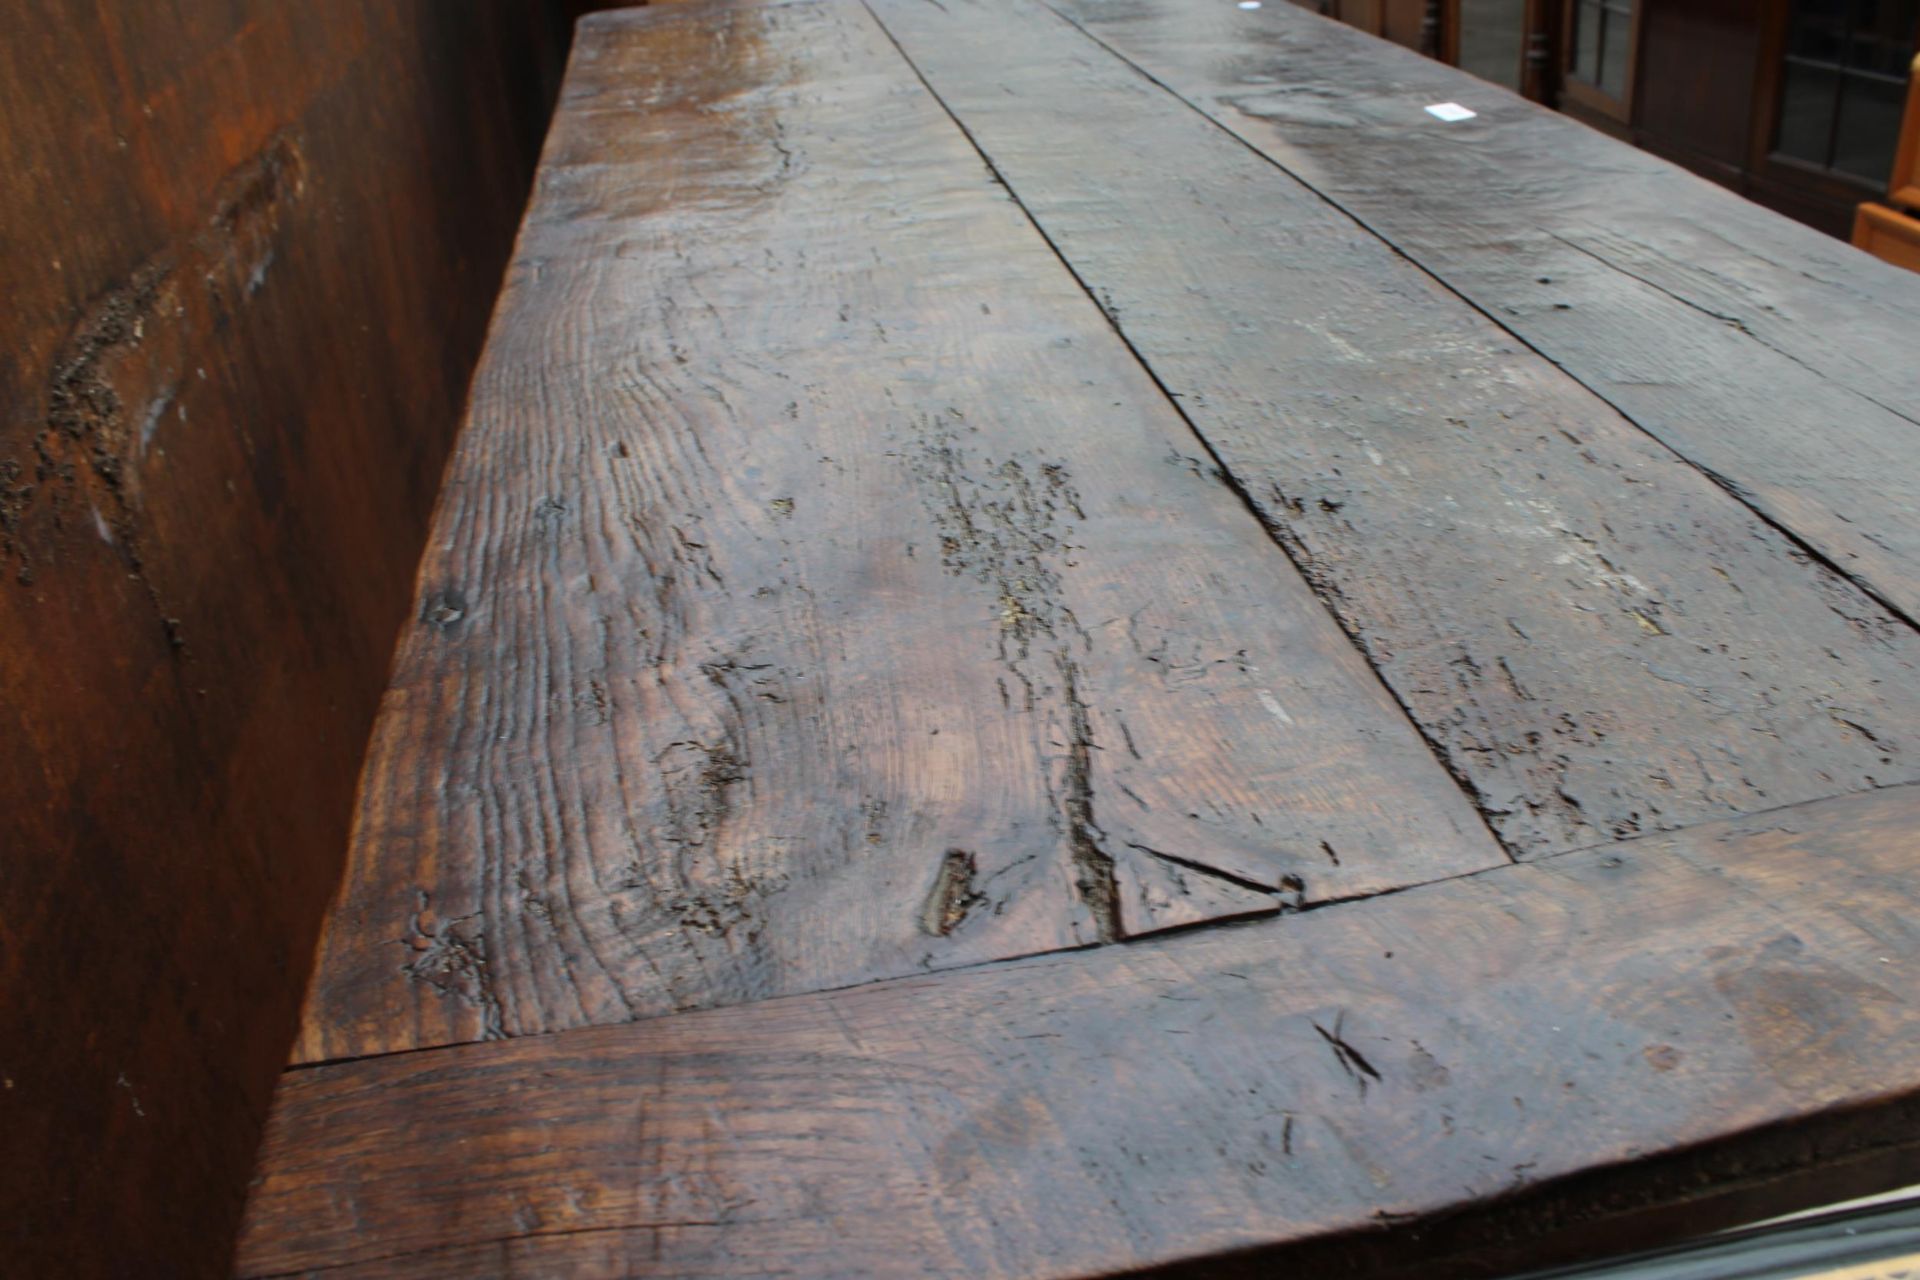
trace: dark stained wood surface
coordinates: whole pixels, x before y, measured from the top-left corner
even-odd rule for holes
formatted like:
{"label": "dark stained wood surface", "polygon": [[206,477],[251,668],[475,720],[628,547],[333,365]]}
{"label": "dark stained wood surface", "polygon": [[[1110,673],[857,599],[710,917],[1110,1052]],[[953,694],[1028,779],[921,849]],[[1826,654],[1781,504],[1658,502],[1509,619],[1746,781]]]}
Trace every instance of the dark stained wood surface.
{"label": "dark stained wood surface", "polygon": [[464,391],[528,183],[565,36],[539,5],[469,0],[288,4],[270,0],[100,0],[9,6],[0,58],[0,781],[0,1274],[24,1277],[184,1277],[225,1275],[261,1126],[293,1032],[312,945],[344,853],[356,776]]}
{"label": "dark stained wood surface", "polygon": [[1904,742],[1920,717],[1920,637],[1690,466],[1329,204],[1031,0],[872,0],[875,12],[1261,512],[1515,852],[1523,857],[1920,776],[1920,758]]}
{"label": "dark stained wood surface", "polygon": [[[1032,0],[750,0],[592,18],[582,33],[435,525],[363,785],[361,815],[241,1243],[245,1275],[1071,1276],[1114,1273],[1485,1277],[1920,1176],[1913,984],[1920,791],[1908,738],[1920,708],[1901,548],[1920,544],[1890,407],[1913,390],[1877,325],[1908,303],[1865,258],[1825,258],[1758,213],[1751,254],[1697,238],[1722,206],[1612,142],[1568,141],[1565,155],[1684,205],[1625,225],[1708,283],[1640,285],[1677,307],[1635,327],[1594,300],[1580,362],[1453,278],[1525,271],[1536,229],[1558,245],[1613,235],[1594,197],[1491,205],[1485,248],[1443,258],[1405,206],[1465,218],[1440,129],[1388,120],[1428,72],[1312,16],[1167,0],[1051,11]],[[1732,329],[1687,291],[1735,283],[1793,319]],[[1849,506],[1850,455],[1801,443],[1828,409],[1884,473]],[[1660,417],[1597,373],[1642,383],[1637,342],[1675,362]],[[1189,102],[1126,64],[1120,45],[1191,82]],[[1384,239],[1344,185],[1396,194]],[[1524,160],[1522,198],[1552,166]]]}
{"label": "dark stained wood surface", "polygon": [[[1131,0],[1058,0],[1057,9],[1192,105],[1284,167],[1615,406],[1637,425],[1701,467],[1908,617],[1920,616],[1920,448],[1920,392],[1910,338],[1920,324],[1920,281],[1654,158],[1453,69],[1377,43],[1287,4],[1246,12],[1232,6]],[[1480,113],[1474,120],[1442,126],[1422,108],[1454,99]]]}
{"label": "dark stained wood surface", "polygon": [[325,938],[298,1057],[312,1061],[572,1027],[909,974],[1390,889],[1505,861],[1499,845],[1325,608],[1214,468],[1192,433],[864,10],[836,3],[591,19],[571,71],[422,570],[419,603],[372,748],[348,878]]}
{"label": "dark stained wood surface", "polygon": [[1577,1226],[1620,1247],[1634,1242],[1622,1225],[1641,1206],[1877,1154],[1917,1164],[1911,992],[1920,979],[1919,788],[1904,786],[1544,860],[1270,922],[639,1023],[298,1070],[283,1085],[240,1253],[243,1276],[690,1275],[1060,1277],[1216,1259],[1207,1275],[1457,1274],[1448,1264],[1484,1243]]}

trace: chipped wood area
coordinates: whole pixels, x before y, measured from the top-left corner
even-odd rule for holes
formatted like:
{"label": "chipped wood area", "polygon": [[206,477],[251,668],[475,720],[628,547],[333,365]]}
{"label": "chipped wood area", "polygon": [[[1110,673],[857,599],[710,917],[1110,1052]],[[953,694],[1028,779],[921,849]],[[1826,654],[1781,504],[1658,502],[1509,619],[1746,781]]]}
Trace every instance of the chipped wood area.
{"label": "chipped wood area", "polygon": [[[365,775],[350,867],[327,930],[242,1259],[253,1272],[1072,1276],[1240,1259],[1420,1276],[1421,1241],[1452,1267],[1533,1266],[1578,1240],[1658,1239],[1681,1208],[1781,1206],[1825,1177],[1873,1177],[1912,1153],[1871,1124],[1911,1115],[1920,1079],[1882,1059],[1914,1026],[1887,979],[1917,952],[1900,916],[1920,772],[1920,646],[1900,573],[1917,518],[1888,420],[1920,403],[1920,382],[1779,319],[1729,326],[1727,298],[1659,310],[1669,371],[1642,366],[1653,340],[1632,323],[1595,322],[1571,349],[1482,287],[1502,254],[1556,253],[1519,234],[1482,254],[1443,252],[1371,196],[1368,146],[1446,200],[1467,201],[1408,124],[1389,128],[1315,77],[1361,75],[1371,43],[1305,13],[1201,9],[1197,1],[793,0],[601,14],[584,24],[440,508]],[[1837,328],[1856,289],[1875,318],[1920,311],[1920,284],[1849,258],[1828,288],[1768,265],[1813,252],[1767,216],[1601,140],[1579,143],[1711,220],[1757,221],[1768,258],[1691,241],[1690,269]],[[1802,469],[1800,433],[1846,404],[1813,377],[1879,409],[1843,419],[1886,473],[1852,532],[1843,462]],[[1591,204],[1538,211],[1552,244],[1601,242]],[[1727,333],[1772,353],[1734,394]],[[1707,380],[1662,399],[1621,390],[1680,378],[1693,351]],[[1484,145],[1539,148],[1543,124],[1519,118]],[[1419,94],[1465,93],[1456,74],[1418,62]]]}

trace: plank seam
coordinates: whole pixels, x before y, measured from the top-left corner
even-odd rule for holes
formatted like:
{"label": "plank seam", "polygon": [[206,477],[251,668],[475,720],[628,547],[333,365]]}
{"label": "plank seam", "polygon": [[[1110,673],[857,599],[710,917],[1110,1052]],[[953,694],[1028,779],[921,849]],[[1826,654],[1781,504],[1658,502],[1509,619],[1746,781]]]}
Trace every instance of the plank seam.
{"label": "plank seam", "polygon": [[[1339,201],[1226,125],[1193,100],[1187,97],[1067,14],[1056,8],[1047,0],[1034,1],[1062,22],[1164,93],[1198,115],[1210,125],[1275,169],[1300,185],[1387,247],[1390,251],[1426,276],[1522,346],[1551,365],[1574,383],[1606,405],[1659,448],[1702,475],[1765,525],[1779,534],[1798,550],[1845,581],[1910,628],[1920,632],[1920,620],[1893,602],[1871,584],[1848,570],[1785,524],[1754,504],[1739,485],[1726,476],[1688,456],[1645,426],[1635,417],[1603,392],[1522,335],[1506,325],[1495,315],[1413,256],[1392,239]],[[1474,795],[1473,787],[1455,774],[1470,795]],[[1855,392],[1871,403],[1887,408],[1871,397]],[[1768,343],[1760,343],[1769,350],[1779,351]],[[1907,417],[1895,410],[1887,409],[1898,417]],[[1678,300],[1690,306],[1696,306],[1682,297]],[[1633,279],[1640,278],[1623,271]],[[1442,754],[1442,764],[1448,763]],[[1201,435],[1196,426],[1195,435]]]}
{"label": "plank seam", "polygon": [[1431,735],[1396,688],[1385,677],[1364,639],[1351,629],[1329,601],[1322,584],[1301,563],[1274,521],[1270,520],[1164,381],[1123,329],[1118,320],[1047,231],[966,124],[941,95],[866,0],[860,2],[937,105],[946,114],[1028,222],[1083,293],[1092,302],[1126,350],[1172,408],[1211,461],[1214,474],[1235,497],[1282,554],[1366,664],[1377,683],[1398,708],[1406,724],[1469,801],[1494,845],[1513,863],[1523,861],[1489,820],[1487,800],[1474,782]]}
{"label": "plank seam", "polygon": [[[1911,1119],[1920,1100],[1910,1083],[1834,1101],[1821,1108],[1728,1129],[1664,1152],[1649,1165],[1639,1160],[1604,1163],[1561,1173],[1529,1186],[1499,1240],[1454,1237],[1454,1247],[1478,1248],[1489,1243],[1512,1243],[1512,1226],[1520,1226],[1520,1238],[1540,1238],[1554,1231],[1628,1216],[1653,1206],[1666,1209],[1773,1184],[1816,1170],[1833,1170],[1888,1154],[1915,1150]],[[462,1248],[495,1248],[523,1240],[696,1228],[751,1227],[795,1218],[726,1222],[696,1217],[671,1221],[614,1223],[573,1228],[520,1230],[478,1239],[453,1239],[381,1255],[290,1270],[242,1272],[252,1280],[362,1269]],[[1168,1276],[1220,1274],[1210,1268],[1238,1260],[1252,1265],[1267,1246],[1158,1261],[1142,1272]],[[1374,1069],[1351,1047],[1352,1063],[1338,1049],[1345,1040],[1337,1015],[1330,1028],[1315,1020],[1311,1027],[1352,1069],[1373,1077]],[[1875,1112],[1888,1123],[1857,1123],[1841,1134],[1807,1131],[1807,1122],[1838,1117],[1868,1117]],[[1631,1171],[1644,1194],[1629,1205],[1618,1200],[1618,1176]],[[1699,871],[1711,872],[1717,859],[1712,850],[1674,850]],[[1413,1231],[1437,1243],[1445,1238],[1445,1212]],[[1376,1214],[1379,1228],[1401,1227],[1419,1215]],[[1831,798],[1780,807],[1773,814],[1831,802]],[[1757,825],[1742,835],[1765,834],[1757,813],[1740,821]],[[1920,793],[1920,782],[1875,790]],[[1844,813],[1825,826],[1845,831],[1850,826]],[[1477,1205],[1509,1199],[1507,1193],[1494,1191]],[[1830,848],[1810,850],[1817,857],[1845,856]],[[1310,1241],[1281,1242],[1278,1247],[1296,1249]],[[1497,866],[1464,875],[1479,875],[1509,869]],[[1661,839],[1648,837],[1627,843],[1640,844]],[[1582,849],[1590,855],[1608,846]],[[1233,1274],[1262,1274],[1250,1268]],[[1724,820],[1700,826],[1727,826]]]}
{"label": "plank seam", "polygon": [[1220,920],[1200,920],[1146,934],[1126,936],[1109,943],[1093,943],[988,959],[916,975],[878,978],[699,1009],[649,1015],[614,1023],[596,1023],[492,1040],[472,1040],[412,1047],[391,1051],[289,1063],[281,1073],[285,1076],[320,1068],[338,1067],[387,1058],[443,1052],[481,1044],[557,1037],[613,1026],[629,1026],[697,1013],[838,994],[887,983],[922,982],[1110,948],[1136,946],[1199,931],[1244,930],[1274,926],[1276,920],[1338,907],[1349,907],[1471,878],[1548,865],[1579,854],[1680,838],[1697,829],[1732,822],[1755,822],[1818,805],[1890,791],[1920,790],[1920,782],[1905,782],[1834,794],[1755,811],[1714,817],[1680,827],[1622,840],[1603,841],[1513,862],[1471,869],[1414,883],[1320,900],[1297,907],[1284,906],[1267,914]]}
{"label": "plank seam", "polygon": [[1920,427],[1920,420],[1873,395],[1835,379],[1815,365],[1786,349],[1768,341],[1737,316],[1717,311],[1620,264],[1599,252],[1541,225],[1538,230],[1550,238],[1606,268],[1664,296],[1692,310],[1726,325],[1770,352],[1804,370],[1822,382],[1827,383],[1911,425]]}

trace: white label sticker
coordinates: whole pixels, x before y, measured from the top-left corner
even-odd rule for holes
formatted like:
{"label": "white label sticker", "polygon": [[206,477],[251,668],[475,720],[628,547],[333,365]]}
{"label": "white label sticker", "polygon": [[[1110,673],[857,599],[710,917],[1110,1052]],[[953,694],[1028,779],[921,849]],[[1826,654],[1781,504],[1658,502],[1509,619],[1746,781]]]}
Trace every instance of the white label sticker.
{"label": "white label sticker", "polygon": [[1454,102],[1445,102],[1427,106],[1424,108],[1427,113],[1445,122],[1456,122],[1474,118],[1477,113]]}
{"label": "white label sticker", "polygon": [[1242,10],[1256,10],[1261,8],[1261,0],[1239,0],[1238,7]]}

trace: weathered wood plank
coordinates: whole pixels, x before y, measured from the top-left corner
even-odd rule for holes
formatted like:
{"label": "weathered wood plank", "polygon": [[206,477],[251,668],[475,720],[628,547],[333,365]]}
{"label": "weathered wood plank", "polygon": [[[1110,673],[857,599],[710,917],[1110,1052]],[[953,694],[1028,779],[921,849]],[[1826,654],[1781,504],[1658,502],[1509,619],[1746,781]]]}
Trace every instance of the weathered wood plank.
{"label": "weathered wood plank", "polygon": [[1099,1275],[1185,1260],[1239,1261],[1250,1274],[1366,1274],[1416,1260],[1431,1277],[1456,1253],[1577,1228],[1629,1244],[1640,1212],[1874,1154],[1914,1156],[1919,1023],[1910,994],[1920,976],[1920,788],[1903,786],[1543,860],[1263,923],[643,1022],[292,1071],[278,1098],[239,1259],[246,1276],[338,1267],[341,1275],[593,1274],[1037,1277]]}
{"label": "weathered wood plank", "polygon": [[[1284,4],[1252,12],[1186,0],[1059,0],[1059,10],[1337,204],[1600,394],[1644,429],[1703,467],[1913,619],[1920,605],[1920,367],[1911,338],[1920,324],[1920,280],[1679,169],[1479,80]],[[1456,99],[1480,113],[1475,119],[1445,126],[1423,112],[1427,104]]]}
{"label": "weathered wood plank", "polygon": [[1030,0],[873,0],[876,13],[1222,460],[1518,854],[1530,856],[1920,776],[1908,736],[1920,717],[1920,639],[1904,623],[1798,548],[1689,465],[1307,189]]}
{"label": "weathered wood plank", "polygon": [[1486,827],[1278,547],[1204,463],[1189,431],[862,8],[802,4],[590,19],[581,38],[422,572],[419,604],[372,747],[348,880],[325,941],[299,1056],[307,1061],[569,1027],[907,974],[1381,890],[1505,861]]}

